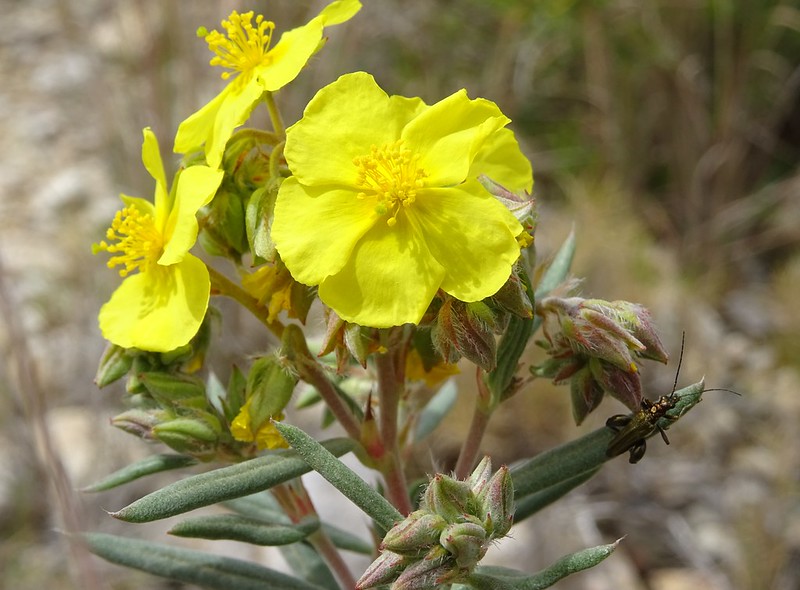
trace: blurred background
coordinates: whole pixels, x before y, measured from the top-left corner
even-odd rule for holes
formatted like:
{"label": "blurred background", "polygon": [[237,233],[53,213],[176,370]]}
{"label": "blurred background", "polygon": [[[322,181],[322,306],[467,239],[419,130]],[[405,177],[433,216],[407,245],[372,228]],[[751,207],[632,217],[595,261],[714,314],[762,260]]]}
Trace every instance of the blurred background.
{"label": "blurred background", "polygon": [[[527,521],[489,557],[495,562],[535,572],[569,551],[626,537],[617,553],[598,567],[562,582],[558,588],[645,590],[718,589],[794,589],[800,586],[800,263],[800,6],[797,0],[536,0],[371,0],[351,22],[329,29],[330,44],[278,98],[287,123],[295,122],[316,90],[348,71],[369,70],[387,92],[435,101],[461,88],[495,101],[507,115],[534,168],[540,216],[536,250],[544,260],[575,226],[579,240],[574,273],[585,278],[584,296],[639,301],[651,310],[673,357],[669,366],[645,366],[644,379],[651,399],[671,390],[683,330],[687,338],[680,385],[706,377],[707,386],[735,388],[743,397],[716,391],[670,431],[670,448],[654,437],[641,464],[612,461],[590,482]],[[179,588],[71,551],[59,530],[88,529],[166,540],[161,525],[122,525],[105,515],[171,479],[165,476],[94,497],[73,491],[155,449],[107,424],[120,409],[119,390],[97,390],[92,381],[103,346],[95,315],[120,279],[90,252],[119,206],[118,193],[150,197],[153,186],[140,161],[141,129],[149,124],[160,138],[166,161],[178,123],[216,94],[223,85],[196,28],[216,28],[232,9],[262,12],[282,31],[304,23],[323,6],[322,2],[279,0],[246,4],[224,1],[0,0],[0,351],[0,588]],[[500,463],[526,457],[598,427],[623,406],[608,400],[579,429],[572,423],[567,390],[539,382],[502,408],[484,446]],[[253,321],[226,315],[226,352],[248,354],[267,344]],[[464,399],[432,444],[453,458],[472,407],[472,391],[463,391]],[[233,545],[226,552],[256,559],[249,547]]]}

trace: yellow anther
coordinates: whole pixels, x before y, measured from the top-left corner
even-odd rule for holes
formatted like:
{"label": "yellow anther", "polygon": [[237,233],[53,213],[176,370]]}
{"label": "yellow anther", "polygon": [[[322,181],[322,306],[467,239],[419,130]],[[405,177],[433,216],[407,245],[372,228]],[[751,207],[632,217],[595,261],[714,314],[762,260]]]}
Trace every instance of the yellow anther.
{"label": "yellow anther", "polygon": [[95,252],[104,251],[114,255],[107,263],[109,268],[122,266],[119,272],[123,278],[135,270],[146,271],[152,264],[156,263],[162,252],[163,246],[163,237],[156,227],[152,216],[141,212],[132,205],[117,212],[106,234],[107,241],[116,243],[101,242],[94,248]]}
{"label": "yellow anther", "polygon": [[401,207],[408,207],[415,202],[418,190],[424,186],[424,180],[428,175],[419,165],[419,155],[402,146],[402,139],[380,147],[372,145],[369,154],[354,158],[353,162],[358,170],[356,183],[363,192],[358,193],[358,198],[374,197],[376,201],[375,210],[379,215],[390,214],[386,224],[392,227],[397,223],[397,216]]}
{"label": "yellow anther", "polygon": [[227,36],[215,30],[207,34],[205,38],[210,50],[217,55],[210,60],[210,65],[224,67],[233,71],[221,73],[222,78],[226,80],[232,75],[238,72],[249,72],[258,66],[266,64],[270,59],[267,55],[275,26],[273,22],[264,20],[262,14],[256,17],[255,26],[251,23],[254,13],[251,11],[243,14],[233,11],[228,19],[220,23],[226,32]]}

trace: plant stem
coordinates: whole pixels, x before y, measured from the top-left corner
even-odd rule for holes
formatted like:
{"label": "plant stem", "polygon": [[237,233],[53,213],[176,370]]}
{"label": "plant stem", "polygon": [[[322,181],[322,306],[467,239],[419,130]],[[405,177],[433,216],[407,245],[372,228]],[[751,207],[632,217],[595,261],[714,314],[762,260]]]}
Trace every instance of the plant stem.
{"label": "plant stem", "polygon": [[491,395],[482,378],[479,370],[477,379],[478,391],[475,407],[468,433],[463,442],[455,469],[455,475],[457,479],[465,479],[469,476],[476,461],[480,448],[481,443],[493,411],[490,404]]}
{"label": "plant stem", "polygon": [[226,296],[235,300],[248,310],[260,321],[279,339],[281,338],[285,327],[280,321],[276,320],[270,321],[268,308],[262,305],[253,297],[243,289],[212,267],[207,265],[208,270],[211,278],[212,292],[217,295]]}
{"label": "plant stem", "polygon": [[379,420],[380,431],[383,444],[386,453],[385,460],[381,462],[382,470],[387,486],[387,494],[397,509],[405,515],[409,514],[412,508],[408,494],[408,488],[400,457],[398,442],[398,409],[403,383],[399,381],[395,365],[395,357],[391,350],[386,353],[376,355],[376,365],[378,376],[379,407],[380,411]]}
{"label": "plant stem", "polygon": [[299,369],[302,373],[302,378],[315,387],[331,411],[350,437],[357,441],[361,441],[361,427],[359,423],[326,375],[324,370],[316,360],[304,354],[299,360]]}
{"label": "plant stem", "polygon": [[348,590],[356,587],[356,581],[343,559],[341,554],[321,527],[306,538],[335,574],[342,589]]}
{"label": "plant stem", "polygon": [[275,132],[279,136],[285,136],[285,128],[277,105],[274,99],[274,94],[271,92],[265,92],[264,99],[266,103]]}

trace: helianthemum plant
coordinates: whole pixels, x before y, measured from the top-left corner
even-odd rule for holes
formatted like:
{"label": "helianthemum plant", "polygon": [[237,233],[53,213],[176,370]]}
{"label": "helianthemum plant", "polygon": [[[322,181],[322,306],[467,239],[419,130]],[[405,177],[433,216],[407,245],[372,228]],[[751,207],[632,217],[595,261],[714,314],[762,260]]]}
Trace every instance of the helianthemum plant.
{"label": "helianthemum plant", "polygon": [[[272,44],[274,24],[258,14],[233,12],[222,26],[226,33],[201,31],[229,83],[219,95],[180,125],[174,145],[184,158],[170,189],[153,132],[145,128],[142,158],[156,185],[154,200],[122,196],[124,206],[95,250],[108,252],[124,280],[98,315],[102,333],[110,342],[95,379],[101,388],[125,378],[125,408],[111,423],[136,436],[172,448],[123,469],[87,489],[99,492],[160,470],[187,469],[199,460],[207,466],[112,513],[117,519],[140,523],[180,515],[203,506],[220,505],[213,513],[185,518],[170,530],[171,534],[284,547],[292,576],[254,563],[161,544],[96,533],[83,536],[90,549],[109,560],[181,582],[212,588],[427,590],[459,584],[476,588],[542,588],[608,557],[616,543],[580,550],[538,573],[489,567],[482,562],[495,541],[513,533],[512,526],[592,477],[606,461],[629,450],[631,459],[641,460],[647,438],[670,427],[701,398],[702,382],[677,391],[654,404],[643,398],[640,375],[646,358],[664,362],[668,359],[647,309],[635,303],[561,296],[575,281],[568,276],[576,241],[572,233],[548,263],[538,263],[532,246],[538,222],[532,171],[503,112],[494,102],[458,91],[432,104],[385,92],[367,72],[346,73],[311,96],[301,118],[285,130],[274,92],[290,83],[324,44],[324,27],[346,23],[361,9],[358,0],[338,0]],[[493,471],[482,442],[492,418],[513,395],[530,395],[531,383],[542,377],[570,383],[576,422],[598,407],[606,393],[624,402],[635,414],[613,416],[608,425],[568,443]],[[210,304],[212,295],[231,298],[271,333],[258,348],[212,372],[206,357],[222,353],[217,327],[226,316]],[[314,469],[364,513],[347,531],[323,522],[301,476]],[[430,432],[473,390],[474,412],[450,474]],[[300,409],[322,404],[322,422],[313,436],[291,424]],[[547,361],[531,367],[524,352],[542,325]],[[268,108],[272,129],[241,128],[260,103]],[[352,572],[341,550],[368,554],[373,562],[364,572]],[[369,484],[337,458],[350,451],[374,476]],[[340,435],[319,442],[325,428],[336,421]]]}

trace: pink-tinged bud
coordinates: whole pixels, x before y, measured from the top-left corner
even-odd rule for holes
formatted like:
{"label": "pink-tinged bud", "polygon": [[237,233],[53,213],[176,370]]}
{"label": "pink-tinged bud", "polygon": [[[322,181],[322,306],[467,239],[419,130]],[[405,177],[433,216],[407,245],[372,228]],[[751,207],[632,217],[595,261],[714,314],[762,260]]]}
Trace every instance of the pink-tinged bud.
{"label": "pink-tinged bud", "polygon": [[390,551],[383,551],[378,557],[367,569],[356,584],[356,590],[364,590],[389,583],[395,579],[403,570],[407,562],[406,558]]}
{"label": "pink-tinged bud", "polygon": [[455,559],[457,566],[462,569],[473,569],[485,554],[488,547],[486,530],[480,525],[470,522],[464,522],[448,525],[442,532],[439,538],[439,544],[447,550]]}
{"label": "pink-tinged bud", "polygon": [[391,590],[428,590],[435,588],[445,580],[458,573],[458,569],[452,556],[442,547],[437,545],[431,549],[425,557],[408,566],[391,586]]}
{"label": "pink-tinged bud", "polygon": [[441,516],[422,510],[418,510],[413,512],[387,532],[381,544],[381,549],[387,549],[393,553],[418,555],[431,547],[439,538],[440,534],[448,524]]}
{"label": "pink-tinged bud", "polygon": [[447,296],[440,309],[432,333],[432,339],[435,347],[446,361],[453,363],[463,356],[488,372],[495,368],[497,361],[496,356],[495,323],[493,314],[487,305],[481,302],[466,303]]}
{"label": "pink-tinged bud", "polygon": [[640,374],[636,372],[630,372],[624,371],[615,366],[597,361],[590,363],[592,378],[600,387],[633,411],[641,409],[642,391]]}
{"label": "pink-tinged bud", "polygon": [[491,301],[503,310],[523,318],[533,318],[533,305],[531,299],[528,295],[524,282],[519,278],[519,267],[515,265],[509,278],[496,294],[491,297]]}
{"label": "pink-tinged bud", "polygon": [[474,505],[474,496],[467,482],[457,480],[441,474],[436,474],[425,492],[423,509],[439,515],[448,522],[454,522],[462,519],[463,515],[470,513],[470,507]]}
{"label": "pink-tinged bud", "polygon": [[485,189],[506,207],[527,230],[532,234],[535,227],[538,215],[536,208],[536,202],[535,198],[528,194],[518,195],[510,191],[485,175],[480,175],[478,179]]}
{"label": "pink-tinged bud", "polygon": [[145,439],[153,439],[153,428],[158,424],[174,416],[168,411],[157,409],[148,410],[134,409],[130,409],[118,415],[111,419],[111,424],[116,427],[124,431]]}
{"label": "pink-tinged bud", "polygon": [[513,483],[507,466],[501,466],[491,479],[486,487],[478,497],[484,516],[484,525],[490,538],[499,538],[505,536],[510,529],[513,522],[514,506],[514,492]]}
{"label": "pink-tinged bud", "polygon": [[492,475],[492,466],[490,457],[486,455],[475,468],[472,473],[466,481],[475,497],[479,497],[491,479]]}
{"label": "pink-tinged bud", "polygon": [[574,374],[570,382],[571,397],[573,412],[573,417],[577,425],[581,424],[588,414],[598,406],[604,397],[604,389],[595,379],[588,366]]}

